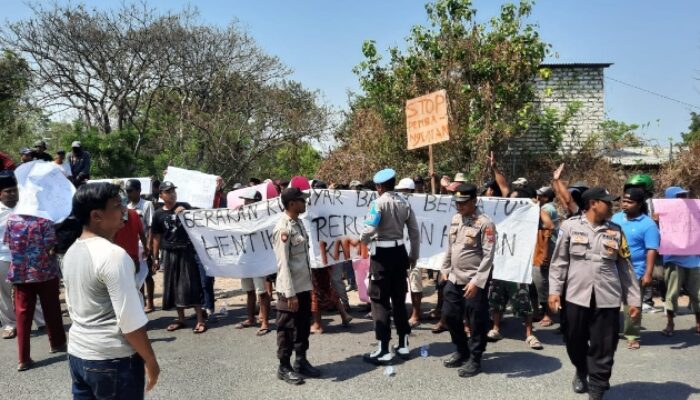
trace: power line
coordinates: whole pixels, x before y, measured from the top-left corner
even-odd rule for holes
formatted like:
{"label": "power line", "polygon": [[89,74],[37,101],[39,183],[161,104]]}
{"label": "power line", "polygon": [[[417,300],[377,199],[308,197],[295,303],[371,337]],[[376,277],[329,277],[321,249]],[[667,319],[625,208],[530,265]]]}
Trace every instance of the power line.
{"label": "power line", "polygon": [[646,89],[640,87],[620,80],[614,78],[609,76],[605,76],[605,78],[613,81],[630,87],[647,93],[664,99],[672,101],[685,106],[697,109],[700,109],[700,106],[695,105],[679,100],[675,99],[659,93]]}

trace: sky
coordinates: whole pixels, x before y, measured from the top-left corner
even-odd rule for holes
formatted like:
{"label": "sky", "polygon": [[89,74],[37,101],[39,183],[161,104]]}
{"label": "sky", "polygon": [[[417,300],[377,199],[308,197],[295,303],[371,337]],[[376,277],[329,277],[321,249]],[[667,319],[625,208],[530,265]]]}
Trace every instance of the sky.
{"label": "sky", "polygon": [[[605,107],[608,118],[642,126],[641,132],[653,144],[668,145],[669,140],[680,141],[680,133],[688,129],[691,110],[700,113],[700,25],[697,21],[700,14],[700,0],[677,0],[666,2],[643,0],[539,0],[528,22],[536,23],[544,41],[550,43],[554,54],[546,62],[605,62],[614,64],[605,71]],[[362,60],[361,45],[367,39],[375,40],[379,50],[394,46],[403,47],[412,26],[426,23],[425,0],[246,0],[149,0],[148,4],[160,10],[177,10],[192,4],[199,10],[202,22],[225,26],[235,19],[267,53],[278,56],[284,64],[293,69],[292,78],[321,93],[322,101],[338,110],[347,109],[349,91],[359,91],[358,78],[351,70]],[[0,0],[0,19],[11,21],[31,17],[31,11],[26,4],[16,0]],[[485,21],[498,14],[502,0],[474,0],[478,20]],[[118,7],[121,2],[86,0],[85,4],[101,8]],[[657,94],[653,94],[618,83],[612,78]],[[663,98],[659,95],[693,105],[697,108]]]}

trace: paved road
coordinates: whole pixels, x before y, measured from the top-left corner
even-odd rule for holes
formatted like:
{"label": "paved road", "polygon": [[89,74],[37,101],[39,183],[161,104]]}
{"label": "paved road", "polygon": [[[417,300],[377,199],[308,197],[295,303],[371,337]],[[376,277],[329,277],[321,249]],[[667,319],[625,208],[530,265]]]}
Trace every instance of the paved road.
{"label": "paved road", "polygon": [[[341,329],[337,315],[323,317],[328,326],[326,333],[311,337],[310,360],[325,373],[323,379],[309,380],[304,386],[292,387],[276,379],[275,334],[256,338],[254,329],[234,330],[232,326],[242,318],[240,291],[217,290],[218,304],[230,304],[228,316],[210,326],[210,330],[203,335],[194,335],[189,329],[170,333],[163,330],[175,313],[157,312],[150,315],[150,335],[162,369],[161,378],[156,389],[147,397],[154,399],[406,399],[422,399],[467,397],[489,399],[583,399],[587,397],[571,393],[570,384],[573,373],[559,335],[551,328],[537,330],[537,334],[545,346],[543,351],[530,351],[522,341],[523,329],[520,320],[506,318],[504,332],[508,338],[488,345],[483,365],[484,373],[472,379],[458,378],[456,371],[443,368],[442,361],[453,349],[447,333],[433,335],[426,324],[415,330],[411,338],[413,359],[395,366],[395,377],[384,376],[383,369],[365,364],[360,355],[371,350],[373,341],[372,325],[358,310],[350,330]],[[644,315],[643,347],[638,351],[627,350],[624,341],[620,341],[609,399],[656,399],[673,400],[700,399],[700,337],[691,333],[692,317],[686,313],[677,319],[677,334],[669,339],[657,333],[665,323],[661,313]],[[32,337],[32,354],[39,367],[23,373],[16,372],[16,341],[0,340],[0,383],[4,398],[23,399],[61,399],[70,397],[70,379],[65,355],[49,355],[46,335]],[[429,357],[421,358],[417,348],[429,344]]]}

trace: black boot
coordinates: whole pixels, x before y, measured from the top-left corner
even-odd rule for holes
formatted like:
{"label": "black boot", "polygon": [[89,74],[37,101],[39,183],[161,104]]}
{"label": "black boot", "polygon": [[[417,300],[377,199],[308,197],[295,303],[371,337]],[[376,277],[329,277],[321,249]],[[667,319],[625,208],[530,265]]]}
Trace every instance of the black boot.
{"label": "black boot", "polygon": [[321,371],[317,368],[313,367],[308,360],[304,357],[297,356],[294,363],[293,367],[294,371],[307,377],[313,378],[317,378],[321,376]]}
{"label": "black boot", "polygon": [[462,366],[469,358],[464,356],[458,351],[454,353],[448,358],[443,361],[443,365],[448,368],[457,368]]}
{"label": "black boot", "polygon": [[409,359],[410,357],[410,350],[408,346],[409,345],[408,340],[408,335],[406,335],[399,338],[399,344],[393,347],[396,354],[397,355],[401,358],[404,359]]}
{"label": "black boot", "polygon": [[577,371],[574,376],[572,383],[572,388],[575,393],[586,393],[588,390],[588,384],[586,375]]}
{"label": "black boot", "polygon": [[367,354],[363,356],[364,361],[375,365],[389,365],[393,363],[393,354],[388,349],[388,342],[378,344],[377,350],[371,353]]}
{"label": "black boot", "polygon": [[288,365],[280,365],[277,372],[278,379],[283,380],[287,383],[295,385],[299,385],[304,383],[303,377],[299,375]]}
{"label": "black boot", "polygon": [[482,372],[480,362],[476,360],[472,359],[467,362],[467,364],[458,370],[458,375],[463,378],[475,376]]}
{"label": "black boot", "polygon": [[604,397],[605,390],[595,387],[591,387],[588,394],[589,394],[589,400],[602,400]]}

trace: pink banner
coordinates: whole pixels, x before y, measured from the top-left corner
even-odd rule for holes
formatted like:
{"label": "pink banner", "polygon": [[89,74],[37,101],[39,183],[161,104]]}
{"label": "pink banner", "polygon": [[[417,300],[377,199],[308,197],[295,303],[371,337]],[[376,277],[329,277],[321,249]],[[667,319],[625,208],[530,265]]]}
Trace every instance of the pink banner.
{"label": "pink banner", "polygon": [[700,255],[700,200],[684,199],[653,199],[654,211],[659,217],[659,224],[661,239],[659,253],[663,255]]}
{"label": "pink banner", "polygon": [[[355,275],[355,279],[359,298],[361,302],[370,303],[370,299],[367,293],[368,283],[369,285],[369,280],[368,276],[369,274],[370,258],[364,259],[353,259],[353,267]],[[409,290],[406,297],[406,304],[411,304],[411,295]]]}

